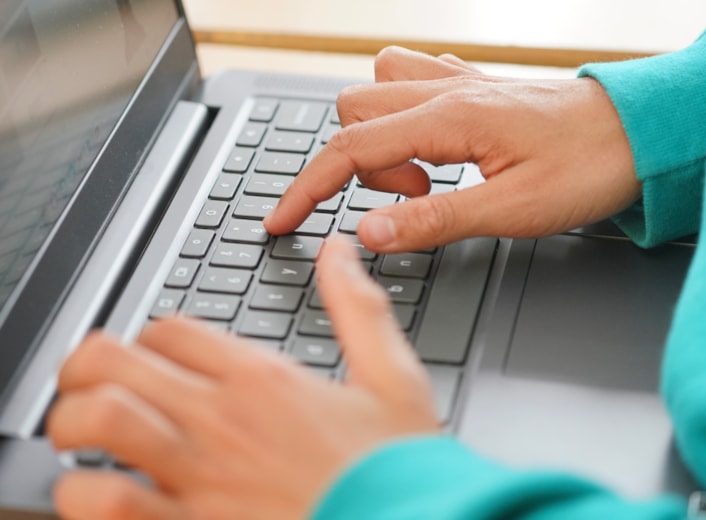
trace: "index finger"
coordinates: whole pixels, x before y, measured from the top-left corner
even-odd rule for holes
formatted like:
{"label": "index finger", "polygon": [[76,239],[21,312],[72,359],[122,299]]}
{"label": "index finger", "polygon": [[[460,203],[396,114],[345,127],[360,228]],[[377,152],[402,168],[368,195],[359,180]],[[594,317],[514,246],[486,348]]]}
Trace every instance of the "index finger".
{"label": "index finger", "polygon": [[315,208],[318,203],[327,200],[339,192],[356,173],[390,170],[415,158],[434,163],[441,162],[455,163],[469,161],[466,138],[447,139],[448,135],[463,135],[458,126],[458,114],[440,109],[438,102],[446,93],[434,99],[401,111],[351,125],[340,130],[294,180],[275,208],[263,221],[268,231],[276,235],[290,232],[297,228]]}
{"label": "index finger", "polygon": [[[266,228],[271,234],[281,234],[291,232],[301,224],[315,208],[318,203],[329,199],[337,193],[359,172],[386,170],[404,163],[415,156],[415,149],[410,141],[396,138],[391,140],[388,135],[397,136],[400,115],[395,114],[351,125],[338,131],[324,148],[316,155],[305,169],[295,178],[274,209],[263,221]],[[371,141],[370,136],[374,134],[383,140]]]}

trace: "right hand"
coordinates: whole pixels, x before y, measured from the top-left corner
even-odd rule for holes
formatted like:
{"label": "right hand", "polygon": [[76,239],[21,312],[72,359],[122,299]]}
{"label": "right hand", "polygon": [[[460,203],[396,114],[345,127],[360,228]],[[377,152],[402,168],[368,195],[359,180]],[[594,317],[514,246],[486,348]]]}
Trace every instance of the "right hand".
{"label": "right hand", "polygon": [[[525,80],[485,76],[452,56],[433,57],[399,48],[387,48],[376,59],[376,83],[345,88],[339,96],[337,106],[343,127],[295,179],[273,213],[265,219],[265,227],[273,234],[291,233],[319,203],[335,195],[355,175],[369,188],[400,193],[412,197],[406,202],[370,211],[361,221],[357,233],[366,248],[380,252],[417,250],[472,236],[536,237],[549,235],[609,217],[640,198],[641,186],[635,175],[630,147],[617,113],[601,85],[591,78],[563,80]],[[421,167],[409,161],[414,158],[435,164],[476,162],[487,182],[475,187],[444,194],[426,196],[430,182]]]}

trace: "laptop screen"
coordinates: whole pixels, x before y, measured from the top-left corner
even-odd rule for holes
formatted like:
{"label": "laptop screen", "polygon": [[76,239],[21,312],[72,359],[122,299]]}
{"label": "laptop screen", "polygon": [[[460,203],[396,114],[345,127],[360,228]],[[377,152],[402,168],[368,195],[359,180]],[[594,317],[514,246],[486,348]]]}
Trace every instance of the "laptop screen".
{"label": "laptop screen", "polygon": [[175,5],[169,0],[10,0],[0,3],[0,309],[5,306],[88,170],[177,18]]}
{"label": "laptop screen", "polygon": [[[179,6],[171,0],[4,0],[0,4],[0,332],[0,395],[48,321],[89,246],[106,217],[80,210],[88,198],[107,207],[126,186],[130,168],[119,166],[126,150],[120,148],[117,158],[113,150],[116,133],[125,134],[126,107],[133,105],[148,73],[180,18]],[[76,213],[83,215],[84,224],[76,226]],[[139,150],[122,162],[137,161]],[[85,187],[96,185],[99,178],[101,185],[87,193]],[[147,141],[138,131],[135,140]],[[114,164],[112,171],[105,163]]]}

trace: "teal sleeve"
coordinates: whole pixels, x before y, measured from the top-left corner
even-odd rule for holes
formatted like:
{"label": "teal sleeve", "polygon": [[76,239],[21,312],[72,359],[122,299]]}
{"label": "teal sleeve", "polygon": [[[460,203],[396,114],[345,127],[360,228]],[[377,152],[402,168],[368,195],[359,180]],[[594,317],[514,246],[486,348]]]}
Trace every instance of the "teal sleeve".
{"label": "teal sleeve", "polygon": [[586,65],[580,69],[579,76],[595,78],[605,88],[619,114],[630,143],[637,175],[643,186],[643,197],[638,203],[614,217],[614,221],[640,246],[649,247],[664,241],[694,233],[698,230],[702,203],[704,159],[706,155],[706,32],[694,44],[678,52],[642,59],[623,62]]}
{"label": "teal sleeve", "polygon": [[589,482],[558,473],[514,471],[480,457],[451,437],[437,436],[407,439],[385,446],[352,467],[334,484],[313,515],[314,520],[486,520],[500,519],[549,520],[627,519],[652,520],[682,519],[686,518],[686,505],[680,498],[664,497],[647,502],[628,502]]}
{"label": "teal sleeve", "polygon": [[691,46],[678,53],[624,63],[591,65],[581,69],[580,75],[594,77],[605,87],[619,113],[631,145],[638,178],[643,182],[643,199],[613,220],[641,246],[649,246],[702,229],[698,245],[674,315],[662,366],[662,393],[674,424],[676,442],[682,457],[701,485],[706,486],[706,319],[706,245],[703,231],[706,227],[706,217],[703,213],[706,145],[706,32]]}
{"label": "teal sleeve", "polygon": [[706,487],[706,233],[706,212],[704,212],[699,240],[675,313],[667,343],[662,366],[662,393],[674,424],[676,442],[681,456],[693,474],[702,486]]}

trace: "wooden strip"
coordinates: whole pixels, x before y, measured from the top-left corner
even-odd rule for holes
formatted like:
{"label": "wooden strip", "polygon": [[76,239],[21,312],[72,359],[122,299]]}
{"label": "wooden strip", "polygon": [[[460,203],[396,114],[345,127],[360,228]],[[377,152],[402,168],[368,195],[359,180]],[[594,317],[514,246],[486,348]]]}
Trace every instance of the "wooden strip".
{"label": "wooden strip", "polygon": [[443,42],[326,36],[257,32],[193,30],[194,38],[197,43],[207,43],[308,51],[375,55],[386,46],[397,45],[434,55],[451,53],[466,61],[505,63],[562,67],[578,67],[585,63],[617,61],[650,56],[654,53],[596,50],[558,49],[549,48],[471,44],[452,42]]}

